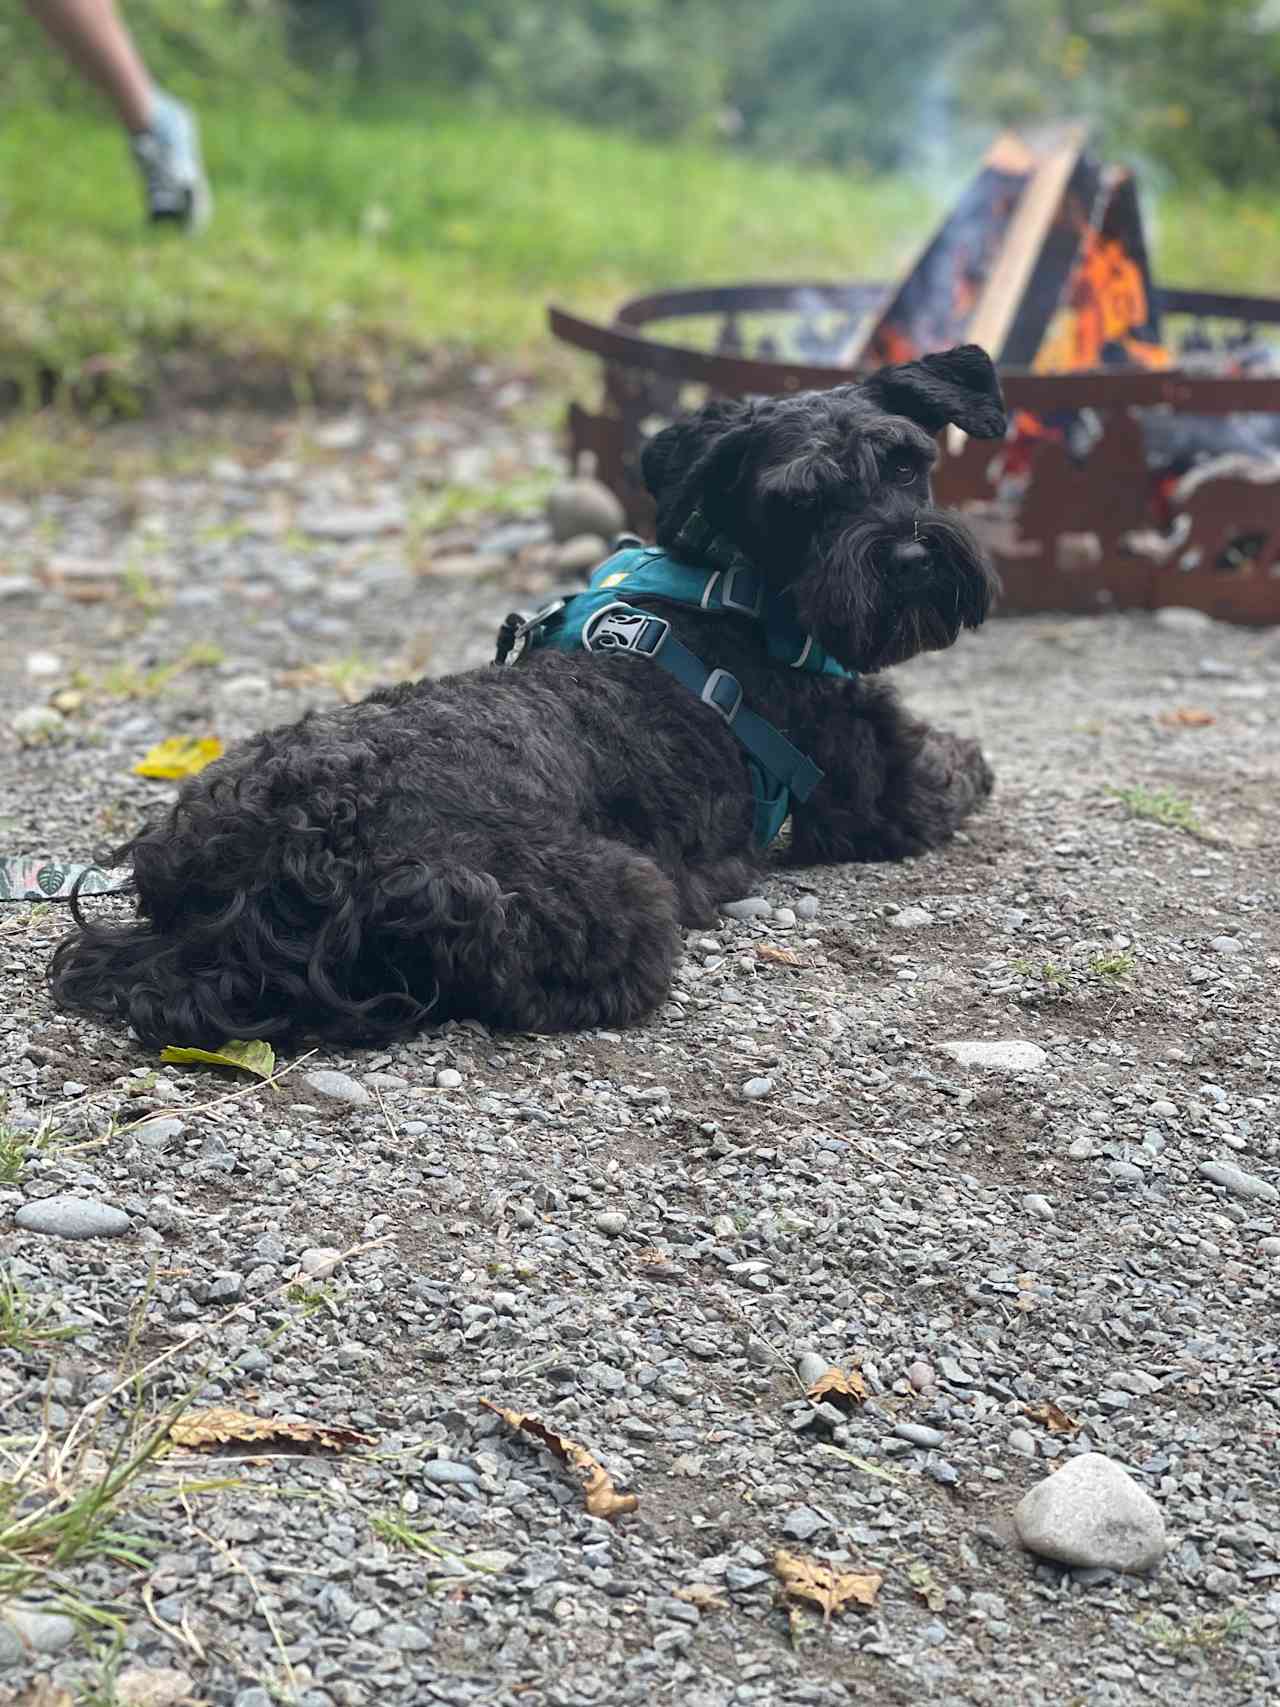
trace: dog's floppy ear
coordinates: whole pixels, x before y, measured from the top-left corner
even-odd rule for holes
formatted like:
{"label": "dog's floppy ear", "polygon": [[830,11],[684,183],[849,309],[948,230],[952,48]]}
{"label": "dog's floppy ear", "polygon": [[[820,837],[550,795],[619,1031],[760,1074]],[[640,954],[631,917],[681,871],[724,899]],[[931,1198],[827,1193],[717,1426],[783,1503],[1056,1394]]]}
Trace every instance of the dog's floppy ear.
{"label": "dog's floppy ear", "polygon": [[656,502],[656,537],[659,544],[669,545],[694,510],[701,509],[720,526],[721,501],[727,499],[739,482],[753,437],[751,424],[755,411],[750,403],[718,399],[654,435],[645,446],[641,458],[642,477]]}
{"label": "dog's floppy ear", "polygon": [[750,413],[750,406],[738,400],[716,398],[695,412],[680,418],[648,439],[641,452],[641,472],[646,487],[655,499],[662,500],[668,488],[681,486],[691,472],[718,444],[726,429]]}
{"label": "dog's floppy ear", "polygon": [[870,377],[862,386],[863,394],[885,412],[904,416],[934,434],[950,423],[976,438],[1000,438],[1007,428],[1007,417],[996,369],[984,349],[971,344],[923,357],[917,361],[885,368]]}

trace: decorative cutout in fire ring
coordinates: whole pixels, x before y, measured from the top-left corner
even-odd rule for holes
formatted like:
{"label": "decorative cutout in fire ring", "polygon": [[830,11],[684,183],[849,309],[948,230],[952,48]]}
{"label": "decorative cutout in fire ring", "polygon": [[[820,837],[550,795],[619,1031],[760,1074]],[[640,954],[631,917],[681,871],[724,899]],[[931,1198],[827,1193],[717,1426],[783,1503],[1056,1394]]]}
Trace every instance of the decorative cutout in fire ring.
{"label": "decorative cutout in fire ring", "polygon": [[1035,148],[1010,135],[999,140],[950,214],[897,285],[769,283],[663,291],[627,301],[607,326],[552,308],[552,333],[603,361],[603,398],[597,409],[571,404],[568,431],[576,465],[590,452],[597,475],[618,494],[634,527],[645,532],[653,515],[639,476],[639,449],[653,428],[703,398],[830,388],[876,366],[968,340],[997,352],[1013,426],[998,450],[948,433],[935,484],[940,500],[964,510],[988,540],[1003,578],[1005,611],[1074,611],[1188,605],[1241,624],[1280,624],[1280,299],[1152,286],[1133,175],[1094,163],[1077,128]]}

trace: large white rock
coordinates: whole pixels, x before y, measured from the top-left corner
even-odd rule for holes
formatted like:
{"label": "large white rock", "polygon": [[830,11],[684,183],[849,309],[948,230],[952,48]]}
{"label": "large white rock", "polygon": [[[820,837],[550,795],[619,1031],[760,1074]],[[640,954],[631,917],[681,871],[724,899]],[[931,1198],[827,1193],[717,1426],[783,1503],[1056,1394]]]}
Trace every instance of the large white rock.
{"label": "large white rock", "polygon": [[1020,1040],[957,1040],[940,1044],[941,1049],[962,1065],[993,1071],[1020,1072],[1036,1071],[1044,1067],[1048,1058],[1044,1050],[1032,1043]]}
{"label": "large white rock", "polygon": [[1162,1558],[1167,1545],[1163,1516],[1157,1503],[1121,1468],[1101,1453],[1088,1453],[1067,1460],[1061,1468],[1030,1488],[1014,1511],[1014,1522],[1022,1546],[1043,1557],[1073,1567],[1109,1568],[1129,1572],[1148,1571]]}

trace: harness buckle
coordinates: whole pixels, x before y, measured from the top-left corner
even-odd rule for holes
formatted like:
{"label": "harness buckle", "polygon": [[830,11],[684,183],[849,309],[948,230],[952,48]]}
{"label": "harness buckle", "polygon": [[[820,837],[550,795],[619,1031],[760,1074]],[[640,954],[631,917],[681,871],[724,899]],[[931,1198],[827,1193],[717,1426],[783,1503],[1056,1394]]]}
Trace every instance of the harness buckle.
{"label": "harness buckle", "polygon": [[748,564],[737,564],[723,571],[719,602],[724,609],[759,618],[763,607],[763,582]]}
{"label": "harness buckle", "polygon": [[717,668],[710,672],[700,692],[700,699],[719,713],[727,724],[731,727],[743,702],[743,690],[736,677],[726,670]]}
{"label": "harness buckle", "polygon": [[670,632],[670,624],[665,619],[640,611],[621,603],[615,603],[604,607],[589,619],[583,628],[582,643],[587,652],[630,652],[650,658],[657,657]]}
{"label": "harness buckle", "polygon": [[506,618],[499,632],[495,662],[499,665],[512,666],[521,659],[528,648],[529,638],[531,634],[565,610],[566,600],[562,597],[554,600],[530,617],[522,619],[514,612]]}

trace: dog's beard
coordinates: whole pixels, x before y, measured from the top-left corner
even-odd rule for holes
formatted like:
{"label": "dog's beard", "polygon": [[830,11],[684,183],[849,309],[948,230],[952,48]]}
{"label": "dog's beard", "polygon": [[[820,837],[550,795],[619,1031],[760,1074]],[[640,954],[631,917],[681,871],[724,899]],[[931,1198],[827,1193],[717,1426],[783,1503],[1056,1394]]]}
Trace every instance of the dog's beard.
{"label": "dog's beard", "polygon": [[860,521],[812,544],[811,565],[794,586],[800,619],[830,653],[851,669],[883,669],[923,652],[944,649],[954,643],[962,628],[980,626],[988,611],[997,581],[975,537],[958,519],[942,512],[922,512],[911,537],[927,550],[927,560],[918,566],[897,566],[893,552],[904,536],[887,532],[882,523]]}

